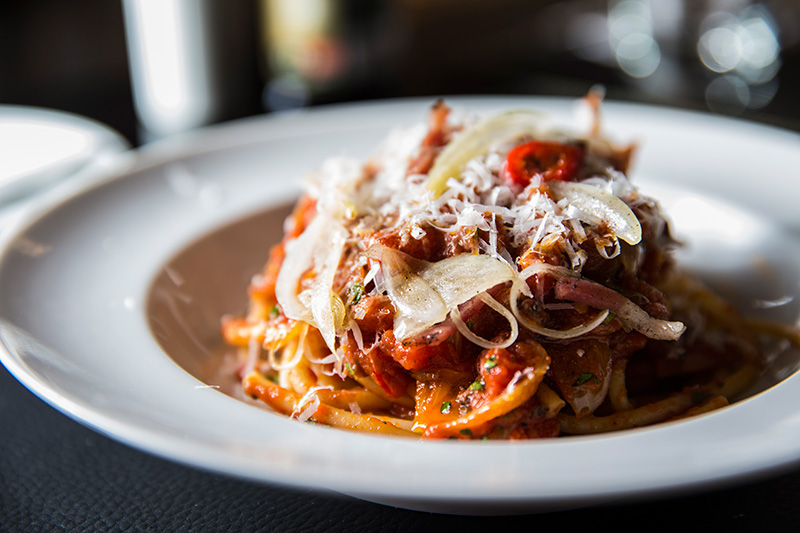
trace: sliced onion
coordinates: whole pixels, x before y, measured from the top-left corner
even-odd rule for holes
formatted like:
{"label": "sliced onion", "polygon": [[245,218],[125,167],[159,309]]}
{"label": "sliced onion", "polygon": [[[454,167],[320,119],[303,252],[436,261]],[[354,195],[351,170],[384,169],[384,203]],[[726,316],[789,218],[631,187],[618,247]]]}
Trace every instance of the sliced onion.
{"label": "sliced onion", "polygon": [[523,294],[529,297],[533,297],[529,287],[526,282],[532,275],[543,273],[548,273],[557,278],[564,277],[580,278],[580,274],[565,267],[552,265],[545,263],[534,263],[522,270],[516,277],[512,291],[516,288],[518,294]]}
{"label": "sliced onion", "polygon": [[396,310],[394,329],[395,337],[401,340],[405,339],[423,330],[428,326],[442,321],[446,317],[448,309],[441,297],[429,284],[418,275],[418,268],[412,268],[411,263],[417,263],[415,259],[402,252],[379,244],[374,244],[364,253],[367,257],[380,261],[386,290]]}
{"label": "sliced onion", "polygon": [[654,318],[634,303],[627,299],[626,303],[619,309],[614,311],[619,318],[625,323],[631,326],[635,330],[652,339],[659,340],[678,340],[686,329],[686,325],[678,321],[667,321]]}
{"label": "sliced onion", "polygon": [[542,132],[543,115],[533,111],[525,110],[516,110],[493,116],[478,123],[460,134],[442,150],[430,171],[427,184],[428,188],[438,197],[446,190],[447,182],[450,178],[459,178],[464,167],[468,161],[487,152],[493,143],[503,142],[526,135],[539,136]]}
{"label": "sliced onion", "polygon": [[465,254],[451,257],[432,263],[418,260],[402,252],[376,243],[365,252],[366,257],[380,261],[387,291],[397,312],[395,319],[395,335],[398,340],[405,340],[446,319],[447,315],[451,310],[494,286],[515,279],[515,274],[512,268],[503,261],[487,255]]}
{"label": "sliced onion", "polygon": [[[341,299],[332,289],[333,281],[343,252],[346,234],[346,230],[338,222],[319,213],[300,236],[286,244],[286,254],[276,282],[276,297],[285,315],[289,318],[310,324],[318,328],[331,352],[335,352],[335,342],[336,334],[343,326],[345,318],[345,308]],[[300,294],[298,292],[300,279],[312,267],[318,272],[312,288]]]}
{"label": "sliced onion", "polygon": [[[275,357],[275,350],[268,350],[268,362],[271,368],[278,371],[288,370],[294,368],[299,363],[305,352],[306,342],[306,337],[308,330],[308,325],[302,327],[299,338],[295,342],[293,346],[291,342],[283,348],[280,363]],[[290,360],[284,360],[284,355],[288,352],[290,347],[294,350]]]}
{"label": "sliced onion", "polygon": [[542,326],[531,320],[522,313],[518,306],[519,297],[523,294],[532,297],[526,280],[537,273],[548,273],[558,277],[581,277],[578,273],[566,268],[547,264],[536,263],[523,270],[513,284],[509,296],[511,309],[518,322],[530,331],[546,337],[558,339],[568,339],[577,337],[586,333],[590,332],[603,323],[609,314],[609,310],[603,310],[591,320],[579,326],[564,330],[558,330]]}
{"label": "sliced onion", "polygon": [[344,305],[339,296],[332,289],[333,283],[343,251],[346,233],[343,227],[333,220],[329,220],[325,232],[325,241],[328,247],[327,254],[315,259],[315,267],[318,273],[311,291],[311,313],[314,320],[313,324],[318,328],[331,352],[335,354],[335,341],[337,331],[341,329],[344,322],[345,312]]}
{"label": "sliced onion", "polygon": [[629,244],[634,245],[640,242],[642,237],[642,229],[639,220],[627,204],[615,195],[590,185],[575,182],[553,181],[549,183],[550,192],[556,200],[566,199],[570,204],[592,216],[604,221],[616,236]]}
{"label": "sliced onion", "polygon": [[596,308],[605,307],[616,314],[626,325],[650,338],[658,340],[677,340],[685,330],[685,325],[680,322],[673,322],[654,318],[623,295],[603,285],[588,279],[582,279],[565,283],[561,281],[556,284],[555,290],[557,298],[583,303]]}
{"label": "sliced onion", "polygon": [[545,263],[534,263],[521,271],[518,275],[518,279],[522,281],[527,281],[527,279],[536,274],[543,273],[549,273],[556,277],[568,277],[577,278],[581,277],[579,273],[562,266],[558,266]]}
{"label": "sliced onion", "polygon": [[520,311],[517,303],[521,290],[516,286],[511,289],[510,299],[512,311],[519,323],[529,330],[540,335],[557,339],[568,339],[577,337],[590,332],[603,323],[609,314],[609,310],[604,310],[599,313],[594,318],[583,324],[566,330],[558,330],[545,327],[538,324],[529,319]]}
{"label": "sliced onion", "polygon": [[496,285],[515,279],[515,271],[504,261],[489,255],[463,254],[444,259],[427,265],[420,274],[442,298],[447,306],[451,309],[469,300]]}
{"label": "sliced onion", "polygon": [[314,319],[310,310],[298,299],[298,289],[300,278],[313,265],[314,253],[325,232],[326,225],[325,218],[318,214],[299,237],[286,243],[286,254],[276,281],[276,297],[284,314],[289,318],[306,322],[310,322]]}
{"label": "sliced onion", "polygon": [[512,313],[495,299],[486,293],[481,293],[477,297],[483,302],[505,318],[510,324],[511,330],[508,336],[505,340],[497,342],[487,340],[478,336],[472,332],[462,318],[459,310],[457,306],[452,309],[450,315],[453,322],[460,333],[471,342],[483,348],[491,349],[494,348],[505,348],[511,345],[515,341],[518,336],[518,325],[517,321]]}

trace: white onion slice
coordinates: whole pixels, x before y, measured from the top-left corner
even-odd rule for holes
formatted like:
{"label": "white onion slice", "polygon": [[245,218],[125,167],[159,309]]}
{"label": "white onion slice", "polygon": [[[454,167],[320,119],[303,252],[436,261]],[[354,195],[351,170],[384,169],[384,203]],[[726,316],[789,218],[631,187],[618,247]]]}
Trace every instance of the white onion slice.
{"label": "white onion slice", "polygon": [[518,306],[518,301],[520,294],[524,291],[523,284],[527,289],[527,285],[523,279],[516,283],[512,287],[509,297],[512,311],[518,322],[530,331],[546,337],[558,339],[568,339],[577,337],[590,332],[603,323],[609,314],[609,310],[604,310],[592,319],[585,323],[579,326],[564,330],[558,330],[542,326],[534,322],[525,316],[520,310]]}
{"label": "white onion slice", "polygon": [[[276,281],[276,297],[285,315],[289,318],[310,324],[318,328],[331,352],[335,352],[335,340],[337,331],[343,327],[345,316],[345,309],[340,297],[332,289],[333,281],[341,258],[347,233],[343,226],[331,218],[318,214],[300,236],[286,244],[286,254]],[[316,269],[317,274],[313,287],[298,295],[300,278],[312,267]]]}
{"label": "white onion slice", "polygon": [[489,255],[463,254],[444,259],[427,265],[420,274],[442,298],[449,309],[467,301],[498,284],[515,279],[515,271],[504,261]]}
{"label": "white onion slice", "polygon": [[346,231],[335,221],[329,219],[325,234],[325,242],[329,244],[328,253],[314,262],[318,272],[313,286],[311,296],[311,313],[314,320],[314,324],[318,328],[331,352],[335,354],[335,342],[337,330],[341,330],[344,320],[345,312],[344,305],[339,296],[332,289],[333,283],[344,248]]}
{"label": "white onion slice", "polygon": [[566,199],[570,204],[592,216],[596,217],[604,221],[617,237],[632,245],[639,243],[642,237],[642,229],[639,220],[627,204],[615,195],[600,189],[594,186],[575,182],[553,181],[549,183],[549,190],[556,200]]}
{"label": "white onion slice", "polygon": [[632,328],[650,338],[661,340],[677,340],[685,330],[685,325],[680,322],[672,322],[651,317],[648,313],[621,294],[603,285],[588,279],[580,279],[580,280],[562,285],[561,279],[556,285],[555,289],[556,295],[559,299],[583,303],[592,307],[599,308],[605,307],[615,314],[627,327]]}
{"label": "white onion slice", "polygon": [[[281,350],[281,360],[279,363],[275,356],[275,350],[268,350],[268,362],[271,369],[279,371],[290,370],[298,364],[305,354],[306,342],[306,337],[308,330],[308,326],[303,326],[299,337],[294,343],[290,343]],[[290,347],[294,350],[290,360],[283,360]]]}
{"label": "white onion slice", "polygon": [[440,153],[429,173],[427,186],[437,197],[447,189],[447,181],[451,178],[459,179],[462,171],[467,162],[476,157],[485,154],[493,144],[510,140],[526,135],[541,136],[542,132],[543,115],[533,111],[525,110],[514,110],[496,115],[482,121],[456,136]]}
{"label": "white onion slice", "polygon": [[622,321],[649,338],[657,340],[678,340],[686,329],[686,326],[682,322],[661,320],[652,317],[642,309],[628,299],[620,309],[613,310]]}
{"label": "white onion slice", "polygon": [[570,277],[579,278],[580,274],[565,267],[557,266],[544,263],[533,263],[521,271],[516,277],[512,291],[517,288],[517,294],[521,293],[529,297],[533,297],[529,287],[526,282],[528,278],[536,274],[543,273],[549,273],[556,277]]}
{"label": "white onion slice", "polygon": [[462,318],[459,310],[457,306],[452,309],[450,315],[453,322],[460,333],[471,342],[483,348],[491,349],[494,348],[505,348],[511,345],[518,338],[518,325],[517,321],[512,313],[495,299],[486,293],[482,293],[476,297],[504,317],[510,324],[511,330],[507,338],[503,341],[496,342],[485,339],[478,336],[472,332]]}
{"label": "white onion slice", "polygon": [[568,268],[544,263],[533,263],[519,273],[517,277],[520,281],[525,281],[532,276],[539,273],[549,273],[556,277],[564,277],[581,278],[580,274]]}
{"label": "white onion slice", "polygon": [[519,296],[523,294],[532,297],[527,282],[528,278],[539,273],[548,273],[556,277],[567,277],[580,278],[579,274],[567,268],[543,263],[534,263],[520,272],[511,289],[509,297],[512,312],[520,324],[529,330],[543,336],[559,339],[570,339],[588,333],[603,323],[609,314],[608,310],[601,311],[596,317],[582,325],[565,330],[558,330],[544,327],[527,318],[519,309],[518,304]]}
{"label": "white onion slice", "polygon": [[418,260],[400,251],[375,243],[364,253],[367,257],[380,261],[388,294],[397,312],[395,319],[395,335],[398,340],[405,340],[444,320],[450,310],[497,285],[515,279],[515,274],[512,268],[502,260],[486,255],[465,254],[451,257],[432,263]]}
{"label": "white onion slice", "polygon": [[298,287],[301,276],[313,265],[314,254],[318,244],[325,232],[326,224],[324,218],[318,215],[313,220],[299,237],[286,243],[286,254],[276,281],[276,297],[284,314],[289,318],[306,322],[314,321],[310,310],[298,299]]}
{"label": "white onion slice", "polygon": [[[378,244],[374,244],[364,253],[367,257],[380,261],[385,288],[396,310],[394,330],[395,337],[402,340],[411,336],[415,333],[424,330],[425,326],[440,322],[446,317],[448,309],[441,297],[429,284],[418,275],[419,270],[417,260],[397,250]],[[414,263],[414,269],[410,263]]]}

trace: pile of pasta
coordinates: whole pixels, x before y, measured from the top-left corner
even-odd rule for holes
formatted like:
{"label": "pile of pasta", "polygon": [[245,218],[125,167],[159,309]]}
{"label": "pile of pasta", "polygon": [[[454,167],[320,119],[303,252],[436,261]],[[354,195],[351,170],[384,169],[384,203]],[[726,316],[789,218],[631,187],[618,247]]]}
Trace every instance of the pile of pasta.
{"label": "pile of pasta", "polygon": [[472,439],[525,439],[605,432],[648,425],[703,413],[726,405],[753,384],[764,366],[756,336],[749,323],[730,305],[676,266],[671,253],[676,245],[657,203],[639,192],[626,177],[634,147],[613,145],[600,131],[599,97],[593,93],[581,102],[594,118],[587,134],[577,135],[554,127],[545,116],[524,109],[482,118],[455,115],[443,101],[433,104],[427,124],[394,131],[367,162],[333,157],[307,180],[304,193],[285,224],[285,235],[249,288],[249,309],[244,317],[223,317],[222,332],[228,344],[239,348],[239,370],[245,394],[297,420],[356,430],[414,437]]}

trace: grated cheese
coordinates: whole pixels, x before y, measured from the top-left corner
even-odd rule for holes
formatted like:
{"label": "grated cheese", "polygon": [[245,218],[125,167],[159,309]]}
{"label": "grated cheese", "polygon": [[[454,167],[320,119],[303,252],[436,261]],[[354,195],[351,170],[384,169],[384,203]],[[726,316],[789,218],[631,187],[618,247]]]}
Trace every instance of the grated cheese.
{"label": "grated cheese", "polygon": [[[437,198],[427,189],[424,175],[405,176],[409,163],[418,153],[425,127],[421,124],[406,130],[393,130],[369,163],[378,170],[371,179],[355,159],[347,158],[332,158],[307,182],[307,192],[317,200],[318,210],[338,221],[349,222],[354,234],[363,235],[380,228],[397,228],[415,239],[422,238],[428,225],[450,232],[474,228],[489,234],[489,242],[481,240],[480,249],[484,253],[509,260],[510,256],[498,247],[498,226],[504,228],[514,246],[538,248],[561,241],[573,269],[579,272],[586,260],[586,254],[579,246],[587,237],[585,226],[598,226],[601,221],[563,199],[557,202],[542,192],[536,179],[523,190],[513,190],[502,176],[503,162],[513,143],[505,143],[467,162],[459,179],[449,179],[447,190]],[[613,194],[631,203],[647,201],[641,197],[623,174],[611,168],[602,168],[597,175],[581,182]],[[598,244],[598,251],[603,257],[614,258],[619,252],[619,242],[610,242],[607,246]],[[376,274],[371,269],[369,278]]]}

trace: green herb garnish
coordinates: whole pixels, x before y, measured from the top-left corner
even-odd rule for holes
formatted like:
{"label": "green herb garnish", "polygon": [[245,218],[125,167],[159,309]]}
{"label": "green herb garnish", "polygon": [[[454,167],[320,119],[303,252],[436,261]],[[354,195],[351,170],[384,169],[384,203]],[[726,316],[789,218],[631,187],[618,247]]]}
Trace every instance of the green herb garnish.
{"label": "green herb garnish", "polygon": [[478,381],[474,381],[469,387],[469,390],[478,391],[483,390],[484,384]]}
{"label": "green herb garnish", "polygon": [[461,434],[467,436],[472,437],[473,435],[470,429],[466,428],[468,429],[463,429],[458,432]]}
{"label": "green herb garnish", "polygon": [[446,401],[441,404],[440,412],[443,414],[449,414],[451,410],[451,403],[450,401]]}
{"label": "green herb garnish", "polygon": [[363,284],[359,283],[354,283],[349,290],[349,296],[350,300],[353,305],[357,304],[363,296],[364,292],[364,288]]}
{"label": "green herb garnish", "polygon": [[281,315],[281,309],[279,305],[280,304],[276,304],[270,309],[269,313],[269,317],[270,319],[274,319]]}
{"label": "green herb garnish", "polygon": [[596,384],[600,383],[598,379],[593,373],[581,373],[576,381],[573,385],[573,387],[580,386],[590,381]]}
{"label": "green herb garnish", "polygon": [[487,371],[497,366],[497,358],[494,354],[488,358],[488,360],[484,363],[484,367]]}

